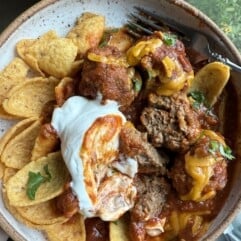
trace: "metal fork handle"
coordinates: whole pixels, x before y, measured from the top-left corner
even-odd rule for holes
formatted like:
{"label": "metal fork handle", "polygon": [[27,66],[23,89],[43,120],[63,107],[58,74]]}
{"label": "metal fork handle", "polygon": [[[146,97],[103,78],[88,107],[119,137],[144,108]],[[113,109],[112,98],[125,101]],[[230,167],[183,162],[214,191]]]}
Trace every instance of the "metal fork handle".
{"label": "metal fork handle", "polygon": [[210,51],[210,48],[209,51],[211,58],[213,58],[213,59],[221,62],[229,66],[229,68],[230,66],[232,70],[235,70],[241,73],[241,66],[238,65],[233,62],[229,59],[224,57],[220,54],[213,52]]}
{"label": "metal fork handle", "polygon": [[[195,29],[190,28],[192,27],[185,26],[169,18],[165,18],[165,19],[159,15],[143,8],[141,7],[135,6],[135,10],[136,9],[141,12],[150,16],[161,23],[169,27],[173,30],[178,32],[189,38],[193,40],[193,36],[197,33],[204,35],[202,36],[208,39],[211,37],[203,32],[198,31]],[[207,44],[207,52],[212,59],[219,61],[229,66],[233,70],[237,71],[241,73],[241,66],[237,64],[236,64],[229,59],[225,57],[224,58],[221,54],[213,52],[210,48],[209,44]]]}

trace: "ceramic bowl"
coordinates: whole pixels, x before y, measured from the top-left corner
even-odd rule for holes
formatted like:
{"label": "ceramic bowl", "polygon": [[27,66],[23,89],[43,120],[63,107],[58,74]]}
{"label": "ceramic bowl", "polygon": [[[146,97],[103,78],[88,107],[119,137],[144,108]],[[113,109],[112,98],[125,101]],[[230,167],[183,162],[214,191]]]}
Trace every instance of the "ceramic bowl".
{"label": "ceramic bowl", "polygon": [[[3,69],[15,55],[15,44],[20,40],[24,38],[36,38],[50,29],[56,30],[59,35],[64,35],[74,24],[77,17],[83,12],[87,11],[99,13],[106,15],[107,25],[111,27],[120,26],[126,22],[127,14],[131,12],[134,5],[141,6],[155,11],[159,13],[163,16],[167,16],[194,28],[201,30],[212,36],[217,50],[225,55],[238,64],[241,64],[241,57],[238,51],[234,45],[216,25],[206,16],[198,10],[182,0],[80,0],[42,0],[19,16],[0,36],[0,69]],[[211,241],[215,240],[231,222],[241,209],[241,190],[240,186],[241,180],[241,134],[240,125],[241,109],[239,103],[241,103],[241,74],[232,71],[230,83],[231,89],[237,96],[237,101],[226,108],[235,108],[235,117],[227,116],[230,111],[225,111],[224,118],[230,123],[227,127],[227,135],[233,140],[236,160],[231,163],[230,168],[228,194],[222,209],[214,221],[203,239]],[[2,197],[0,195],[0,226],[16,241],[44,241],[45,238],[41,232],[34,230],[28,228],[16,221],[12,215],[6,210],[2,201]],[[1,120],[0,124],[2,135],[12,122]]]}

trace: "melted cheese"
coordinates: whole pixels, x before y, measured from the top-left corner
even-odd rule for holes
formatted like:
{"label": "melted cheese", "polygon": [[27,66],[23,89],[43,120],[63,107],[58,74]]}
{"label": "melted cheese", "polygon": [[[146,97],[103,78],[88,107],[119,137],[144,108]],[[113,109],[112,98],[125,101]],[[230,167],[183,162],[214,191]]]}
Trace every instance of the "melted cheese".
{"label": "melted cheese", "polygon": [[94,53],[89,53],[88,55],[88,59],[94,62],[97,62],[101,63],[114,65],[124,67],[129,67],[129,65],[125,57],[115,58],[112,56],[108,56],[108,57],[106,56],[98,55]]}
{"label": "melted cheese", "polygon": [[209,223],[204,220],[202,216],[210,213],[208,211],[198,212],[186,212],[172,211],[172,212],[169,219],[167,224],[165,227],[165,231],[167,231],[167,235],[169,235],[173,238],[179,234],[180,232],[186,228],[192,223],[192,227],[191,231],[193,236],[207,229],[209,225]]}
{"label": "melted cheese", "polygon": [[[97,216],[107,221],[115,220],[134,205],[134,200],[136,193],[132,178],[137,171],[135,160],[130,161],[121,160],[126,163],[120,169],[116,170],[111,164],[118,158],[119,140],[119,134],[122,126],[126,121],[125,117],[118,109],[118,104],[114,101],[107,101],[105,105],[101,105],[100,100],[88,100],[82,97],[75,96],[68,99],[61,108],[55,108],[51,124],[56,130],[61,140],[61,151],[67,167],[72,177],[71,188],[78,198],[80,211],[85,217],[92,217]],[[113,200],[118,200],[120,201],[113,204]],[[128,173],[131,177],[125,175]]]}
{"label": "melted cheese", "polygon": [[164,67],[165,71],[165,75],[161,74],[159,78],[161,82],[160,87],[158,87],[157,92],[160,96],[161,95],[169,96],[179,91],[184,87],[185,83],[189,84],[194,77],[193,71],[188,72],[188,73],[184,71],[180,63],[175,59],[171,59],[170,57],[166,56],[162,59],[162,63]]}
{"label": "melted cheese", "polygon": [[155,38],[153,38],[145,41],[141,41],[139,42],[128,50],[127,53],[127,60],[130,65],[133,66],[137,65],[143,57],[149,54],[154,52],[158,47],[162,46],[163,43],[161,39]]}
{"label": "melted cheese", "polygon": [[[188,194],[180,196],[182,200],[185,200],[204,201],[208,199],[213,198],[216,194],[215,190],[210,190],[210,191],[204,194],[203,195],[203,191],[205,187],[209,182],[209,181],[213,174],[213,167],[216,161],[216,157],[211,154],[201,158],[194,155],[190,155],[189,151],[185,156],[185,169],[187,173],[193,180],[193,184],[192,188]],[[215,140],[222,144],[222,145],[226,146],[223,137],[219,135],[213,131],[209,130],[203,130],[203,135],[208,136],[211,140]]]}
{"label": "melted cheese", "polygon": [[185,200],[204,201],[208,199],[213,197],[216,193],[213,191],[208,192],[204,195],[202,195],[203,190],[207,184],[208,184],[210,179],[213,174],[213,166],[216,161],[214,157],[210,155],[210,156],[199,158],[190,155],[188,152],[185,156],[185,169],[188,174],[193,178],[193,185],[191,190],[188,194],[184,195],[182,195],[180,199]]}

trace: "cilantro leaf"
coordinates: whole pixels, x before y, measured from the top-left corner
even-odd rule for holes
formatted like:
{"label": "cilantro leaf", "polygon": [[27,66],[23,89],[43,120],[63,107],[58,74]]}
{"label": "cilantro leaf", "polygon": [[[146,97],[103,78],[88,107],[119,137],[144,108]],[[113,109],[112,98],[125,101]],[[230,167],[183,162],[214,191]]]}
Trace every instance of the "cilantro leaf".
{"label": "cilantro leaf", "polygon": [[232,151],[230,147],[221,145],[219,147],[219,152],[220,150],[221,155],[229,160],[231,160],[235,158],[232,154]]}
{"label": "cilantro leaf", "polygon": [[30,171],[29,173],[29,177],[27,183],[27,188],[26,193],[30,200],[35,200],[35,196],[37,191],[41,184],[45,183],[46,181],[50,181],[52,177],[48,169],[48,165],[45,165],[44,168],[45,174],[48,176],[44,176],[39,172],[35,173]]}
{"label": "cilantro leaf", "polygon": [[210,142],[208,151],[213,155],[215,155],[215,153],[219,151],[220,153],[223,157],[229,159],[227,160],[231,160],[235,158],[232,154],[232,151],[230,147],[229,146],[225,146],[220,143],[219,142],[215,140],[211,140]]}
{"label": "cilantro leaf", "polygon": [[217,141],[213,140],[210,141],[209,152],[214,155],[215,153],[219,148],[219,143]]}
{"label": "cilantro leaf", "polygon": [[175,35],[168,33],[164,33],[163,36],[163,41],[166,45],[170,46],[174,46],[176,42],[177,38]]}
{"label": "cilantro leaf", "polygon": [[188,96],[192,97],[193,101],[194,99],[193,106],[195,109],[199,109],[201,105],[205,105],[206,103],[204,102],[206,102],[204,94],[200,91],[193,91],[189,93]]}

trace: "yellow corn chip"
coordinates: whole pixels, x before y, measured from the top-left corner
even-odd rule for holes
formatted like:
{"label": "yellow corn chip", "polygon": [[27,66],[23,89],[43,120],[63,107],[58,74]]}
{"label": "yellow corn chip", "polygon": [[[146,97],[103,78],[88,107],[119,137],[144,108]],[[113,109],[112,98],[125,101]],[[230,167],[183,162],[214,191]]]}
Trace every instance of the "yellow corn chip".
{"label": "yellow corn chip", "polygon": [[0,92],[0,117],[7,119],[15,119],[18,117],[9,114],[5,112],[1,105],[2,105],[3,100],[6,98],[8,93],[10,89],[23,81],[26,77],[27,76],[30,69],[28,65],[22,60],[19,58],[15,58],[8,64],[0,73],[0,87],[1,85]]}
{"label": "yellow corn chip", "polygon": [[38,57],[38,63],[41,70],[46,73],[50,75],[54,76],[58,78],[62,78],[71,74],[73,64],[77,55],[77,47],[72,41],[72,40],[65,38],[57,38],[59,39],[54,39],[49,42],[47,46],[47,47],[42,50],[41,57]]}
{"label": "yellow corn chip", "polygon": [[45,74],[54,76],[60,78],[67,76],[72,72],[74,62],[77,55],[77,46],[70,39],[66,38],[59,38],[54,31],[49,31],[38,39],[34,40],[24,40],[20,41],[17,45],[17,50],[20,56],[34,69],[44,76]]}
{"label": "yellow corn chip", "polygon": [[38,120],[35,118],[29,118],[18,122],[18,123],[14,125],[9,129],[5,132],[5,134],[1,137],[0,142],[0,153],[2,153],[3,149],[4,149],[8,142],[20,133],[28,127],[35,121]]}
{"label": "yellow corn chip", "polygon": [[59,81],[54,78],[43,78],[34,78],[17,85],[13,88],[11,90],[8,94],[8,98],[4,100],[3,105],[4,110],[8,113],[21,117],[25,118],[30,117],[40,117],[42,110],[46,103],[52,100],[55,100],[55,87]]}
{"label": "yellow corn chip", "polygon": [[1,162],[0,163],[0,179],[2,179],[4,174],[5,169],[5,165]]}
{"label": "yellow corn chip", "polygon": [[56,151],[59,146],[59,139],[56,133],[53,128],[50,124],[45,124],[41,126],[40,129],[39,133],[35,141],[34,146],[32,151],[32,155],[31,160],[34,161],[46,155],[55,151]]}
{"label": "yellow corn chip", "polygon": [[[28,163],[31,159],[31,155],[35,140],[37,138],[40,128],[40,120],[37,120],[34,122],[24,130],[11,139],[9,141],[5,146],[5,147],[2,152],[1,157],[1,161],[8,167],[19,169],[21,168]],[[16,130],[14,133],[16,134]]]}
{"label": "yellow corn chip", "polygon": [[84,13],[78,20],[76,26],[72,28],[70,32],[67,34],[67,38],[68,38],[72,39],[74,43],[78,48],[78,52],[80,55],[84,55],[88,49],[98,46],[104,32],[105,24],[105,20],[104,16],[98,15],[91,13]]}
{"label": "yellow corn chip", "polygon": [[19,212],[21,216],[30,222],[35,224],[42,225],[47,225],[66,222],[68,219],[56,209],[56,201],[57,200],[54,199],[46,201],[45,202],[34,205],[23,207],[16,207],[17,211]]}
{"label": "yellow corn chip", "polygon": [[4,169],[3,180],[4,185],[9,179],[10,178],[16,174],[18,170],[19,169],[16,169],[7,167]]}
{"label": "yellow corn chip", "polygon": [[[21,207],[25,206],[34,205],[50,200],[56,197],[64,191],[64,186],[69,180],[69,173],[64,163],[60,152],[50,154],[46,157],[41,158],[36,161],[33,161],[29,163],[20,170],[12,177],[8,181],[5,185],[10,205]],[[36,192],[35,199],[31,200],[27,194],[27,185],[29,178],[29,173],[39,173],[43,176],[47,175],[44,171],[46,166],[51,177],[50,180],[45,182],[40,185]]]}
{"label": "yellow corn chip", "polygon": [[110,241],[129,241],[131,240],[128,234],[129,234],[128,218],[127,215],[124,215],[118,220],[114,222],[110,222],[109,225],[109,235]]}
{"label": "yellow corn chip", "polygon": [[18,42],[16,46],[17,52],[22,59],[32,68],[43,76],[44,76],[44,74],[40,69],[38,64],[38,60],[42,52],[46,49],[49,42],[53,39],[59,38],[58,37],[55,31],[48,31],[48,32],[41,36],[40,38],[36,39],[25,39]]}
{"label": "yellow corn chip", "polygon": [[9,200],[7,196],[6,190],[3,190],[2,195],[3,201],[6,208],[13,216],[14,218],[20,222],[28,227],[35,228],[33,229],[43,230],[45,229],[45,225],[37,225],[30,222],[26,219],[22,217],[15,207],[10,205]]}
{"label": "yellow corn chip", "polygon": [[49,225],[45,230],[46,233],[49,241],[86,241],[86,237],[84,219],[80,214],[76,214],[71,220],[65,223],[61,224],[59,224]]}

